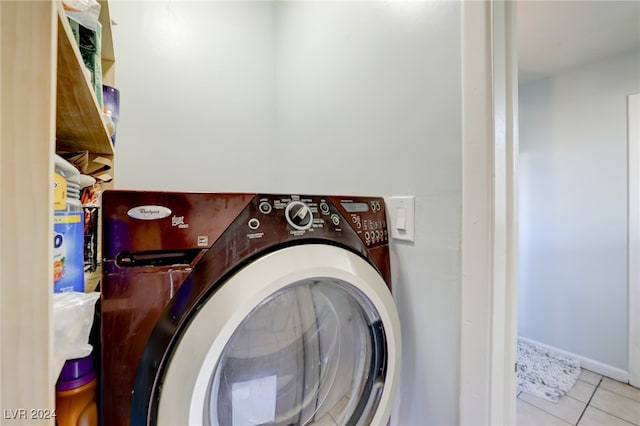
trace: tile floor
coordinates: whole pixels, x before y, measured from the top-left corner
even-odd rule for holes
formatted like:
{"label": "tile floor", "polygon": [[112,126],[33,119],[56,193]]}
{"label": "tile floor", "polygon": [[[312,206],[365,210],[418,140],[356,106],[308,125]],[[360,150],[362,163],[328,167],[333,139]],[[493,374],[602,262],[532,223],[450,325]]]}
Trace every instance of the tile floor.
{"label": "tile floor", "polygon": [[517,396],[517,426],[564,426],[569,425],[592,426],[628,426],[633,425],[640,426],[640,389],[635,388],[600,375],[583,369],[579,379],[569,393],[560,399],[557,404],[522,392]]}

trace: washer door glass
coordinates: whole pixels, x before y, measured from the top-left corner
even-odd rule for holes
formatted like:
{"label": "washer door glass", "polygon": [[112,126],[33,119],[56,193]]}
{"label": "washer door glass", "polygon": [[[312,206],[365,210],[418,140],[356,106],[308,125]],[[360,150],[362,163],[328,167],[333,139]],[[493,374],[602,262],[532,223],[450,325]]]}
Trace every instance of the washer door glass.
{"label": "washer door glass", "polygon": [[349,283],[333,278],[315,278],[297,282],[278,291],[259,304],[242,322],[226,345],[216,366],[208,387],[204,418],[212,425],[240,425],[369,424],[377,408],[383,387],[386,347],[384,332],[378,313],[361,292]]}

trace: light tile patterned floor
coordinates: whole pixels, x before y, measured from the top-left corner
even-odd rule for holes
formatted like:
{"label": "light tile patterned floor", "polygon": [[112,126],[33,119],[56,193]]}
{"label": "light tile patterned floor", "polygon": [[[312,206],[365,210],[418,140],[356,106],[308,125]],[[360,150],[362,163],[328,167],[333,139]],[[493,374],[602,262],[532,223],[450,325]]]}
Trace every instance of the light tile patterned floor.
{"label": "light tile patterned floor", "polygon": [[517,426],[553,426],[557,425],[602,426],[640,426],[640,389],[635,388],[589,371],[583,369],[578,381],[568,394],[555,403],[524,393],[518,394],[517,409]]}

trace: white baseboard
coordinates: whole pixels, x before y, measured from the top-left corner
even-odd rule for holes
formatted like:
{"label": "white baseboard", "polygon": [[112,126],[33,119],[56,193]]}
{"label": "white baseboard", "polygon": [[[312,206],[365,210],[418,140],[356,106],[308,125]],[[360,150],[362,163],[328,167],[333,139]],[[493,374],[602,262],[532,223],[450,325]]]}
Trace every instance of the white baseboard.
{"label": "white baseboard", "polygon": [[573,353],[527,338],[518,335],[518,339],[532,344],[558,353],[579,360],[581,367],[599,374],[624,383],[628,383],[629,379],[629,375],[627,371],[603,363],[577,354]]}

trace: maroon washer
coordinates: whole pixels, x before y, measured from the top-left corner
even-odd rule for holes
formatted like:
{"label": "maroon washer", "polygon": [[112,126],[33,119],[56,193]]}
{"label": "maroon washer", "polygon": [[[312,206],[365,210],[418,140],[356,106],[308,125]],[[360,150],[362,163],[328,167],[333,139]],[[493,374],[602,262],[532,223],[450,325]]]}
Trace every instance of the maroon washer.
{"label": "maroon washer", "polygon": [[378,197],[311,196],[303,195],[184,193],[124,191],[106,191],[103,195],[103,272],[101,305],[102,425],[119,426],[131,424],[155,424],[155,411],[164,367],[191,315],[229,276],[257,258],[284,247],[302,244],[328,244],[344,248],[359,255],[375,268],[390,288],[388,235],[383,199]]}

